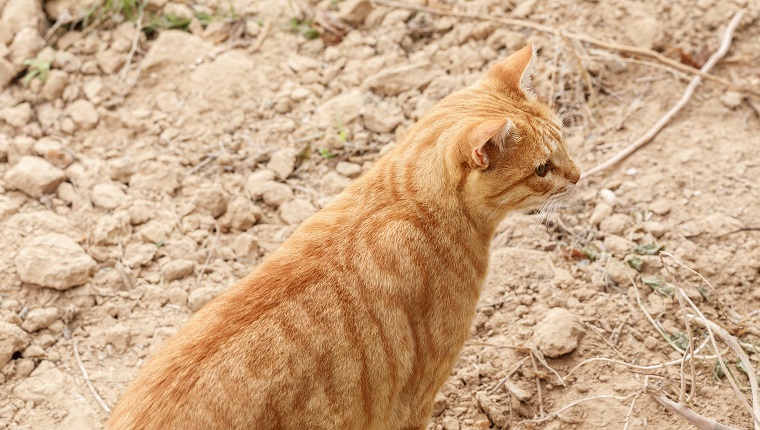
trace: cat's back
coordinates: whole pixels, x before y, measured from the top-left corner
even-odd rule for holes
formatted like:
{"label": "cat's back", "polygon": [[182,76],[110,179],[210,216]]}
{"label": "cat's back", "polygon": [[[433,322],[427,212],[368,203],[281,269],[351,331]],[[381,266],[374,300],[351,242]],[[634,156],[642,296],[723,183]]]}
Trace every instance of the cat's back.
{"label": "cat's back", "polygon": [[[389,340],[376,341],[386,335],[374,327],[361,327],[359,321],[383,318],[359,289],[345,287],[356,280],[346,274],[347,267],[336,267],[331,262],[347,239],[339,233],[354,217],[328,214],[315,217],[300,228],[288,242],[246,277],[200,310],[183,329],[150,360],[114,411],[108,428],[113,430],[140,429],[248,429],[322,428],[365,429],[392,392],[400,390],[400,386],[383,388],[377,377],[390,372],[398,373]],[[350,213],[349,208],[339,208],[342,215]]]}

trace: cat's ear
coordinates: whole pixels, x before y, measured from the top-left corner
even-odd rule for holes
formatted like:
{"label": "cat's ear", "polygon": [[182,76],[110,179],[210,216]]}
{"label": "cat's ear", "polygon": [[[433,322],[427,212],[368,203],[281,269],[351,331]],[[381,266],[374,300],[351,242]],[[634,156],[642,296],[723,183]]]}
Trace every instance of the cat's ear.
{"label": "cat's ear", "polygon": [[488,168],[490,161],[489,152],[493,153],[502,149],[505,142],[509,136],[514,124],[508,118],[485,121],[476,125],[472,130],[469,139],[467,162],[471,168],[484,170]]}
{"label": "cat's ear", "polygon": [[522,94],[528,100],[535,100],[536,96],[532,88],[531,83],[533,71],[537,55],[535,45],[529,44],[494,66],[486,72],[483,79],[492,81],[500,87],[506,87],[518,94]]}

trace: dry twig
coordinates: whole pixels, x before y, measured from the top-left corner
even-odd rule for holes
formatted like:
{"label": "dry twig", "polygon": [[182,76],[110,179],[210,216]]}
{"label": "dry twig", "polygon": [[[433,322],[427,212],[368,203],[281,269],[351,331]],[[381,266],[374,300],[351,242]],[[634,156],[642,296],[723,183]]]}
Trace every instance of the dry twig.
{"label": "dry twig", "polygon": [[87,372],[84,366],[79,353],[78,348],[78,344],[76,339],[72,338],[72,342],[74,354],[79,368],[88,386],[91,393],[97,402],[106,413],[110,414],[111,412],[110,408],[106,404],[101,397],[91,382]]}
{"label": "dry twig", "polygon": [[[584,178],[600,172],[616,164],[653,139],[662,129],[686,104],[689,100],[702,79],[702,75],[697,75],[693,77],[680,100],[662,117],[655,124],[650,130],[634,142],[616,154],[611,158],[604,162],[583,173]],[[718,49],[702,67],[701,71],[706,73],[710,71],[715,64],[726,54],[731,44],[733,33],[743,16],[743,10],[739,10],[733,17],[726,27],[722,41]]]}
{"label": "dry twig", "polygon": [[147,0],[138,6],[138,15],[135,22],[135,31],[131,47],[124,64],[119,74],[119,79],[123,82],[126,80],[132,61],[134,55],[138,48],[139,41],[142,30],[142,22],[145,8],[147,5]]}

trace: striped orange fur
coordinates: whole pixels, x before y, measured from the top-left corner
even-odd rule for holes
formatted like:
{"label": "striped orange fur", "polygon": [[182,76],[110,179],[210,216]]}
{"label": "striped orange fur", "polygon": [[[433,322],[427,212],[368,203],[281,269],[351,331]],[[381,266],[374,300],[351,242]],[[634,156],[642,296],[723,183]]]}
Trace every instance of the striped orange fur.
{"label": "striped orange fur", "polygon": [[323,209],[302,224],[278,250],[223,294],[202,308],[141,370],[137,378],[117,404],[107,427],[113,430],[192,429],[426,429],[436,393],[450,373],[468,334],[488,265],[490,243],[497,225],[509,211],[538,205],[549,197],[567,192],[579,178],[579,171],[567,154],[556,115],[527,88],[535,52],[529,45],[490,69],[478,82],[443,99],[408,132],[400,144]]}

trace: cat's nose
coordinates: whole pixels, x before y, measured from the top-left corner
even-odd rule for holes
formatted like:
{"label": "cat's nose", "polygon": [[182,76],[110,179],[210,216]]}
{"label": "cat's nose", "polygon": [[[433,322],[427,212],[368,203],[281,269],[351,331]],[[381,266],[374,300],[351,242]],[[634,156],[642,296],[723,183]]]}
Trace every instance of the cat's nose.
{"label": "cat's nose", "polygon": [[581,175],[580,171],[577,167],[573,165],[572,168],[565,172],[565,178],[570,182],[574,184],[576,184],[579,180]]}

